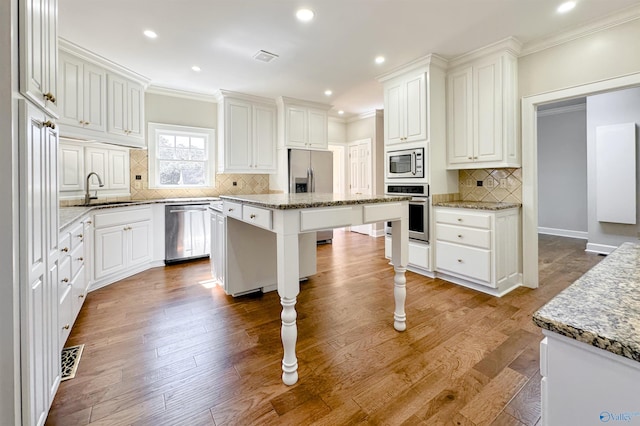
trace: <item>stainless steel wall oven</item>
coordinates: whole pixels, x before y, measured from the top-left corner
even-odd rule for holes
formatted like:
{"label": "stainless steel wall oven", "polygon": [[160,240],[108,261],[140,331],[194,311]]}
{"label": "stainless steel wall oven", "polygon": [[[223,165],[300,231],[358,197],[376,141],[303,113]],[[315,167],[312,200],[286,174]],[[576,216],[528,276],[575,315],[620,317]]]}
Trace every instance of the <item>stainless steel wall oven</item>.
{"label": "stainless steel wall oven", "polygon": [[[429,242],[429,185],[387,185],[386,193],[392,195],[400,194],[413,196],[409,203],[409,239],[425,242]],[[391,234],[391,222],[386,222],[386,233]]]}

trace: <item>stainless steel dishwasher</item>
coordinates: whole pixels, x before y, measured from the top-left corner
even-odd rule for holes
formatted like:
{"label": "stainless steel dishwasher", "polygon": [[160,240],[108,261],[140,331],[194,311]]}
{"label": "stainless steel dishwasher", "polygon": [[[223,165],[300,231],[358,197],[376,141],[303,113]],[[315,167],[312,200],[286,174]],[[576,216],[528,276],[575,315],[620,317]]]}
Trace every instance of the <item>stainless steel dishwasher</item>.
{"label": "stainless steel dishwasher", "polygon": [[165,208],[165,264],[168,264],[197,258],[208,257],[210,253],[210,243],[209,239],[210,229],[208,208],[209,204],[166,205]]}

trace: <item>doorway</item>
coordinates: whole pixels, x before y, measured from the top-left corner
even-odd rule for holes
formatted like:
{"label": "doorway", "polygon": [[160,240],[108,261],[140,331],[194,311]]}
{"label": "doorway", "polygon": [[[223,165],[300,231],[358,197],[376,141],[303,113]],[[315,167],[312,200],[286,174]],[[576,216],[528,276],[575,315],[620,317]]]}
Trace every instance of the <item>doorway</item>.
{"label": "doorway", "polygon": [[548,103],[620,89],[640,86],[640,72],[630,75],[597,82],[584,85],[526,97],[522,99],[522,142],[523,214],[523,285],[532,288],[537,288],[539,284],[538,257],[538,159],[537,111],[538,106]]}
{"label": "doorway", "polygon": [[[349,142],[347,146],[348,154],[348,160],[349,190],[349,194],[354,195],[371,195],[372,189],[372,176],[371,157],[372,141],[371,138]],[[350,231],[372,236],[372,224],[363,225],[351,226]]]}

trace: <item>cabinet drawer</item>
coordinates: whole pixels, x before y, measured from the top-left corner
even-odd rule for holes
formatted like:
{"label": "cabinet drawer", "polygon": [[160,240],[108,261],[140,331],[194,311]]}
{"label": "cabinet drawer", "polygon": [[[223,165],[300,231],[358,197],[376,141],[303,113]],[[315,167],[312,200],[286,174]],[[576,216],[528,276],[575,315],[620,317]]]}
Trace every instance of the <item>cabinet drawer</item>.
{"label": "cabinet drawer", "polygon": [[94,217],[94,222],[95,228],[101,228],[110,226],[128,224],[147,220],[151,220],[151,207],[144,207],[142,208],[120,208],[114,209],[115,211],[104,213],[96,213]]}
{"label": "cabinet drawer", "polygon": [[59,248],[62,253],[68,255],[71,251],[70,235],[68,231],[64,231],[66,232],[61,233],[59,237],[60,238],[59,243]]}
{"label": "cabinet drawer", "polygon": [[223,211],[226,216],[232,217],[241,220],[243,216],[242,213],[242,204],[228,201],[225,200],[223,203]]}
{"label": "cabinet drawer", "polygon": [[70,237],[70,250],[72,251],[76,249],[83,242],[84,238],[84,223],[80,223],[70,229],[69,233]]}
{"label": "cabinet drawer", "polygon": [[83,245],[80,245],[72,252],[70,257],[71,259],[71,278],[75,278],[77,273],[78,273],[84,264],[84,249]]}
{"label": "cabinet drawer", "polygon": [[329,229],[351,225],[353,222],[353,209],[349,206],[344,207],[339,207],[328,209],[320,209],[302,210],[300,213],[300,227],[301,231],[314,231],[318,230]]}
{"label": "cabinet drawer", "polygon": [[436,268],[440,271],[446,271],[465,276],[480,281],[488,283],[491,281],[491,252],[487,250],[438,241],[436,243]]}
{"label": "cabinet drawer", "polygon": [[271,210],[254,207],[245,205],[242,211],[242,219],[246,222],[248,222],[260,227],[270,230],[272,229],[272,212]]}
{"label": "cabinet drawer", "polygon": [[489,230],[450,225],[438,223],[436,226],[436,236],[437,240],[478,247],[480,248],[491,249],[491,231]]}
{"label": "cabinet drawer", "polygon": [[491,214],[481,213],[476,213],[459,210],[446,210],[436,209],[436,222],[441,223],[487,229],[491,229]]}

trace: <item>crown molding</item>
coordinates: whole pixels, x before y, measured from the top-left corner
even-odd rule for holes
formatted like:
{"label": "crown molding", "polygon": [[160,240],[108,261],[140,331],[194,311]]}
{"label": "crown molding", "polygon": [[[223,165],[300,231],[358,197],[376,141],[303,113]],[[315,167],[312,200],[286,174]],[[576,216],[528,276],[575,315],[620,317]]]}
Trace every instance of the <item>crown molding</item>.
{"label": "crown molding", "polygon": [[427,71],[429,67],[434,66],[446,70],[449,62],[444,58],[436,54],[430,54],[423,57],[418,58],[410,62],[395,68],[387,73],[380,75],[375,78],[381,83],[399,76],[407,72],[419,69],[423,69]]}
{"label": "crown molding", "polygon": [[353,123],[361,120],[370,118],[378,116],[377,115],[379,110],[373,110],[364,112],[357,115],[353,117],[351,117],[347,119],[347,123]]}
{"label": "crown molding", "polygon": [[500,52],[505,52],[509,53],[517,58],[521,52],[522,44],[517,38],[511,36],[498,41],[471,51],[451,59],[449,62],[450,69],[468,62],[478,59],[482,57]]}
{"label": "crown molding", "polygon": [[332,105],[318,102],[304,100],[282,96],[276,97],[276,103],[279,105],[283,105],[292,104],[297,105],[329,111],[333,107]]}
{"label": "crown molding", "polygon": [[527,43],[523,47],[520,57],[525,56],[551,48],[607,29],[629,22],[640,19],[640,5],[636,5],[591,22],[557,34]]}
{"label": "crown molding", "polygon": [[193,92],[153,85],[151,85],[146,91],[145,93],[186,99],[200,101],[211,102],[215,103],[217,102],[215,94],[206,94]]}
{"label": "crown molding", "polygon": [[135,81],[143,85],[146,90],[151,81],[149,78],[127,68],[97,54],[61,37],[58,37],[58,46],[60,50],[78,57],[93,64]]}
{"label": "crown molding", "polygon": [[584,104],[573,105],[554,108],[542,110],[543,111],[537,110],[537,117],[543,117],[556,115],[566,113],[582,111],[586,111],[586,103],[582,103]]}
{"label": "crown molding", "polygon": [[219,103],[223,101],[225,97],[229,97],[244,100],[250,102],[258,103],[262,103],[272,105],[276,105],[275,99],[263,97],[237,92],[221,89],[219,89],[214,95],[217,102]]}

